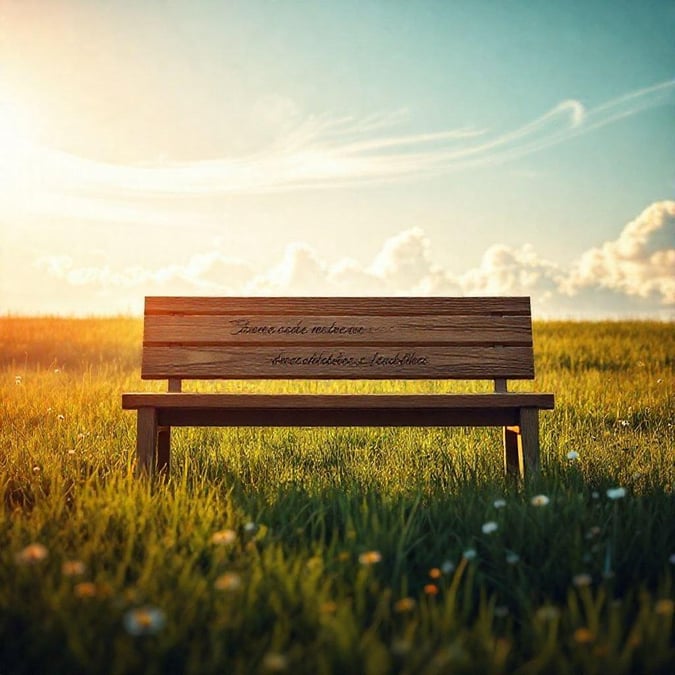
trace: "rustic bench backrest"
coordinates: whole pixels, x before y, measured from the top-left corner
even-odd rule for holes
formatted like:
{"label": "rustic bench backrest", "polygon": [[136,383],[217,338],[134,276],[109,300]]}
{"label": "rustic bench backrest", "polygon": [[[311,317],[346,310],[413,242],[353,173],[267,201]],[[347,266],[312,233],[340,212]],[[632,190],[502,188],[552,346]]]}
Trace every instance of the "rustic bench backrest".
{"label": "rustic bench backrest", "polygon": [[206,297],[146,297],[142,371],[143,379],[440,379],[530,379],[534,377],[530,298],[416,298]]}

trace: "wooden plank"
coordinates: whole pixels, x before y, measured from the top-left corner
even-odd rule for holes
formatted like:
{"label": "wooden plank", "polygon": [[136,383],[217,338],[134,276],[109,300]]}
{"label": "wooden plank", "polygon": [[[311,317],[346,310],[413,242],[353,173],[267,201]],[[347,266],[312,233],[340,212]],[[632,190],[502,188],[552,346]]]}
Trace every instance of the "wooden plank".
{"label": "wooden plank", "polygon": [[143,350],[142,365],[142,379],[180,378],[185,379],[440,379],[531,379],[535,376],[532,347],[412,347],[391,345],[384,348],[369,346],[354,346],[322,349],[301,346],[285,348],[275,347],[149,346]]}
{"label": "wooden plank", "polygon": [[252,409],[256,410],[275,409],[281,410],[326,409],[389,409],[397,411],[414,408],[440,409],[519,408],[523,407],[552,409],[554,405],[554,395],[549,393],[467,394],[234,394],[208,393],[186,393],[174,394],[147,392],[122,394],[122,409],[133,409],[143,407],[197,409]]}
{"label": "wooden plank", "polygon": [[212,409],[168,408],[158,410],[159,423],[174,426],[244,426],[267,427],[328,427],[361,426],[384,427],[424,427],[477,426],[503,426],[514,424],[518,417],[518,410],[513,408],[493,409],[409,409],[405,410],[379,409],[273,409]]}
{"label": "wooden plank", "polygon": [[144,345],[177,343],[191,345],[314,344],[408,344],[487,345],[532,346],[531,320],[528,316],[495,317],[478,315],[402,316],[305,315],[301,316],[275,315],[149,315],[145,321]]}
{"label": "wooden plank", "polygon": [[455,315],[531,315],[529,297],[166,297],[148,296],[145,300],[145,314],[188,314],[211,315],[229,314],[256,315],[270,314],[295,315],[400,315],[415,316],[427,314],[438,315],[446,314]]}

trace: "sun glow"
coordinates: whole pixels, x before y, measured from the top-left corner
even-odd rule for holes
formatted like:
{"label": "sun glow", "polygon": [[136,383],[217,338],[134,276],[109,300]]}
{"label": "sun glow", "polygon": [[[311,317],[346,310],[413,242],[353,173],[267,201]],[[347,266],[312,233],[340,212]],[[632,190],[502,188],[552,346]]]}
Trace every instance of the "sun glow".
{"label": "sun glow", "polygon": [[34,122],[28,114],[16,105],[9,102],[0,100],[0,162],[10,165],[23,157],[34,144],[36,139],[35,126]]}

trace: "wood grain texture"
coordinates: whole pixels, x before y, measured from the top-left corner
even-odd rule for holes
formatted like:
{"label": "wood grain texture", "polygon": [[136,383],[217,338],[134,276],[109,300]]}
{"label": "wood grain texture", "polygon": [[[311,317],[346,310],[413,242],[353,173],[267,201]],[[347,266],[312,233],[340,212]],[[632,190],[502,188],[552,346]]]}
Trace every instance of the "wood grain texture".
{"label": "wood grain texture", "polygon": [[374,315],[399,315],[416,316],[428,314],[433,315],[493,315],[497,316],[516,315],[531,316],[529,297],[320,297],[166,297],[148,296],[145,300],[145,314],[187,314],[210,315],[245,314],[260,315],[346,315],[351,316]]}
{"label": "wood grain texture", "polygon": [[554,395],[549,393],[464,394],[259,394],[181,393],[171,394],[165,393],[140,392],[122,394],[122,409],[133,409],[147,407],[162,408],[205,409],[292,410],[315,409],[387,409],[398,411],[414,408],[427,409],[479,409],[502,408],[518,409],[523,407],[550,409],[554,408]]}
{"label": "wood grain texture", "polygon": [[144,330],[144,346],[173,344],[196,345],[269,345],[304,344],[319,345],[374,344],[422,344],[532,346],[532,328],[529,316],[485,316],[481,315],[395,316],[313,315],[248,315],[146,315]]}
{"label": "wood grain texture", "polygon": [[535,376],[532,347],[447,347],[425,346],[416,347],[389,345],[382,348],[375,346],[351,346],[330,348],[278,347],[147,346],[143,351],[141,375],[143,379],[181,378],[186,379],[495,379],[531,379]]}

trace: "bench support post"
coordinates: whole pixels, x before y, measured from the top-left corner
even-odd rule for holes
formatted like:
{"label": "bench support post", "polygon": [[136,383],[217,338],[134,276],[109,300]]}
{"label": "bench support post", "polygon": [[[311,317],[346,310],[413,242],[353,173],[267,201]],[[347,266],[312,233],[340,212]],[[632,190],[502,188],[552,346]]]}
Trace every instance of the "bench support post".
{"label": "bench support post", "polygon": [[536,408],[522,408],[520,411],[520,423],[522,450],[523,463],[525,471],[533,475],[538,475],[540,467],[539,450],[539,410]]}
{"label": "bench support post", "polygon": [[522,449],[521,446],[520,427],[516,426],[503,427],[504,464],[504,467],[507,477],[514,478],[523,477]]}
{"label": "bench support post", "polygon": [[153,472],[157,445],[157,412],[156,408],[146,407],[140,407],[137,412],[137,474],[144,474],[151,476]]}
{"label": "bench support post", "polygon": [[167,426],[159,426],[157,434],[157,468],[158,474],[166,480],[168,478],[170,466],[170,454],[171,432],[171,427]]}
{"label": "bench support post", "polygon": [[540,467],[539,454],[539,421],[537,408],[522,408],[519,412],[519,425],[504,427],[503,437],[504,451],[504,466],[507,475],[525,477],[526,474],[537,475]]}

